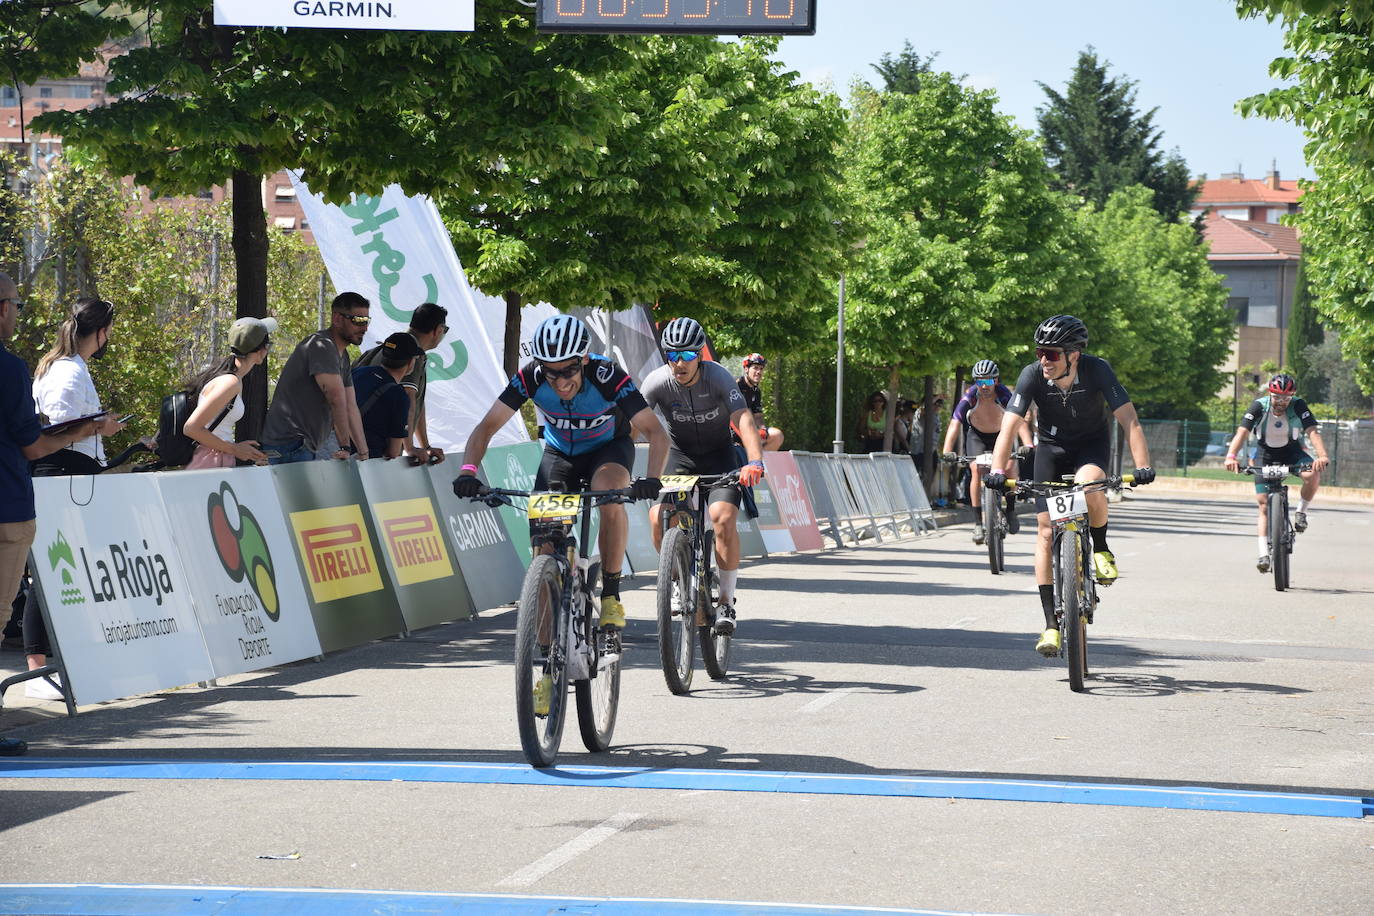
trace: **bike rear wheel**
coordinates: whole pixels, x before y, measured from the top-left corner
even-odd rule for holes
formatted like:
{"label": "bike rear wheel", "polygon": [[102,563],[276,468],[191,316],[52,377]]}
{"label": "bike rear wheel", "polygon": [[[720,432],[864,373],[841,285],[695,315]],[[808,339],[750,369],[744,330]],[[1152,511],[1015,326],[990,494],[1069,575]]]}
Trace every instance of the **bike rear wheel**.
{"label": "bike rear wheel", "polygon": [[1086,611],[1083,600],[1084,592],[1085,560],[1077,532],[1065,532],[1060,542],[1059,585],[1062,602],[1061,628],[1063,649],[1068,661],[1069,681],[1071,690],[1082,693],[1087,670],[1086,633]]}
{"label": "bike rear wheel", "polygon": [[728,673],[732,636],[715,634],[711,621],[712,583],[711,578],[714,544],[714,532],[708,529],[704,534],[703,562],[699,564],[698,603],[702,618],[708,623],[698,628],[704,666],[709,676],[714,680],[724,679]]}
{"label": "bike rear wheel", "polygon": [[[538,556],[532,561],[523,583],[516,625],[515,677],[517,721],[522,749],[528,762],[535,767],[550,767],[556,761],[566,714],[568,678],[566,651],[567,623],[562,614],[562,579],[557,561],[553,556]],[[546,673],[553,679],[548,714],[540,717],[535,711],[535,692],[537,684]]]}
{"label": "bike rear wheel", "polygon": [[[616,722],[620,684],[621,645],[618,633],[593,632],[591,637],[597,648],[593,662],[597,667],[590,678],[575,681],[574,685],[580,733],[585,747],[590,751],[603,752],[609,749]],[[594,622],[596,614],[593,606],[589,612]]]}
{"label": "bike rear wheel", "polygon": [[996,491],[988,490],[982,494],[982,513],[990,570],[992,574],[997,575],[1004,569],[1004,546],[1003,541],[1005,529],[1000,508],[1000,495]]}
{"label": "bike rear wheel", "polygon": [[1267,496],[1268,506],[1268,534],[1270,546],[1271,566],[1275,589],[1279,591],[1287,590],[1289,583],[1289,553],[1287,544],[1288,534],[1287,501],[1282,494],[1272,493]]}
{"label": "bike rear wheel", "polygon": [[686,531],[674,526],[665,533],[661,546],[657,585],[657,606],[659,653],[666,684],[672,694],[681,695],[689,691],[693,676],[697,609],[691,600],[691,543]]}

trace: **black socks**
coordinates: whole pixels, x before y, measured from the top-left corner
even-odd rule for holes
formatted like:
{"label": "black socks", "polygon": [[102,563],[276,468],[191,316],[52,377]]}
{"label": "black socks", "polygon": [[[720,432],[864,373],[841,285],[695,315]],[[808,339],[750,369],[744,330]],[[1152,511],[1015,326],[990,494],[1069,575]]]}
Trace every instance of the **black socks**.
{"label": "black socks", "polygon": [[1100,527],[1090,527],[1090,534],[1094,552],[1101,552],[1109,550],[1106,539],[1107,529],[1107,524]]}
{"label": "black socks", "polygon": [[1038,588],[1046,623],[1046,628],[1053,629],[1057,627],[1055,618],[1054,595],[1054,586],[1051,584],[1047,585],[1039,585]]}
{"label": "black socks", "polygon": [[611,597],[619,598],[619,589],[621,576],[621,572],[612,573],[604,572],[603,577],[602,598]]}

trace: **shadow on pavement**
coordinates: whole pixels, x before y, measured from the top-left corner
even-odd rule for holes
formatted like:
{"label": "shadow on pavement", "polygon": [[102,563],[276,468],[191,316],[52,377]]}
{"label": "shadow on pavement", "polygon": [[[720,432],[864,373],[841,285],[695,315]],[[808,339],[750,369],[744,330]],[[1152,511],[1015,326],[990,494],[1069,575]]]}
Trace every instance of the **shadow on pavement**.
{"label": "shadow on pavement", "polygon": [[6,830],[54,816],[125,794],[123,791],[71,791],[36,790],[32,791],[6,791],[4,804],[0,806],[0,831]]}

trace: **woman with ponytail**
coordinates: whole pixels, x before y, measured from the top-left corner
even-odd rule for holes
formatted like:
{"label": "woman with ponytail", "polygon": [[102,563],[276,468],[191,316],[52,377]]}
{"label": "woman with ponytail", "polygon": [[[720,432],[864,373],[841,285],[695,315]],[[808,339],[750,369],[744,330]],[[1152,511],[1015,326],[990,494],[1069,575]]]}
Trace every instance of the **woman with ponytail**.
{"label": "woman with ponytail", "polygon": [[[61,325],[56,343],[37,365],[33,390],[38,409],[53,424],[99,413],[102,407],[87,365],[88,360],[101,358],[108,347],[115,309],[112,303],[96,298],[81,298],[74,304],[69,318]],[[34,468],[35,476],[97,473],[106,465],[101,437],[114,435],[124,428],[117,420],[108,417],[97,421],[95,433],[39,461]]]}
{"label": "woman with ponytail", "polygon": [[259,449],[257,440],[234,441],[234,425],[243,416],[244,406],[240,397],[243,377],[253,368],[266,360],[270,343],[270,335],[277,330],[277,320],[246,317],[236,320],[229,332],[230,353],[224,360],[202,373],[190,383],[190,390],[198,392],[197,407],[184,423],[183,433],[198,444],[186,468],[234,467],[239,460],[266,465],[268,457]]}

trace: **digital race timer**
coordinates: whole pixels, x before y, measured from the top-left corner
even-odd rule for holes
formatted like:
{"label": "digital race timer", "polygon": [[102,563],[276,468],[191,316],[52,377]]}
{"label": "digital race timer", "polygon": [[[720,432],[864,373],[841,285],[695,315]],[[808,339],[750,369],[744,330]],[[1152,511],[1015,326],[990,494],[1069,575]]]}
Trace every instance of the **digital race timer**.
{"label": "digital race timer", "polygon": [[549,32],[591,32],[745,34],[767,33],[815,35],[815,0],[537,0],[536,21],[539,30]]}

